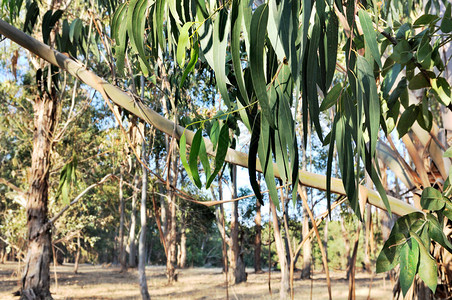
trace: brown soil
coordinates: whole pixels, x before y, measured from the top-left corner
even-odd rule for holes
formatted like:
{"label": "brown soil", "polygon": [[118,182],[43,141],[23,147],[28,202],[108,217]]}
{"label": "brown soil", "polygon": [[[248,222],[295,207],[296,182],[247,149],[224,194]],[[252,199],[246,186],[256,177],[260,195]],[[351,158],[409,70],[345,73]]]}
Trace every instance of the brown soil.
{"label": "brown soil", "polygon": [[[73,265],[66,265],[56,267],[58,285],[56,285],[53,266],[51,267],[52,287],[51,289],[54,299],[140,299],[139,288],[136,269],[132,269],[125,273],[119,273],[119,268],[104,266],[80,265],[78,274],[73,274]],[[149,290],[152,299],[226,299],[225,277],[220,268],[193,268],[178,270],[178,282],[171,286],[167,285],[164,266],[151,266],[146,268]],[[229,286],[229,299],[233,300],[242,299],[279,299],[279,272],[271,272],[271,295],[268,286],[268,273],[254,274],[253,270],[248,269],[248,282],[233,286]],[[356,280],[356,299],[390,299],[391,295],[391,281],[383,279],[382,274],[374,275],[358,273]],[[311,280],[295,280],[295,299],[328,299],[327,287],[324,274],[316,273]],[[17,264],[13,263],[0,264],[0,299],[19,299],[11,294],[18,289]],[[347,299],[348,293],[348,282],[345,278],[344,272],[331,272],[333,299]],[[368,298],[370,285],[370,297]],[[300,276],[296,273],[295,278]]]}

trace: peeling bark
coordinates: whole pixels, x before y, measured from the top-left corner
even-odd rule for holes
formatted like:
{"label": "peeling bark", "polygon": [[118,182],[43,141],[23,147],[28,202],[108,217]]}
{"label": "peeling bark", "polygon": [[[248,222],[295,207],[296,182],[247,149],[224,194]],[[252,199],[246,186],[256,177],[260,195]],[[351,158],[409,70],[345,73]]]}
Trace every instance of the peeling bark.
{"label": "peeling bark", "polygon": [[[47,222],[48,205],[49,169],[50,171],[50,155],[52,144],[52,137],[56,121],[56,114],[57,102],[54,89],[51,94],[41,90],[41,94],[36,97],[33,107],[34,111],[34,130],[33,141],[32,164],[30,172],[30,180],[27,205],[28,244],[26,261],[21,283],[21,295],[20,299],[35,299],[39,300],[44,299],[52,299],[50,292],[50,266],[51,236],[49,230],[40,231]],[[41,88],[44,89],[42,83]]]}

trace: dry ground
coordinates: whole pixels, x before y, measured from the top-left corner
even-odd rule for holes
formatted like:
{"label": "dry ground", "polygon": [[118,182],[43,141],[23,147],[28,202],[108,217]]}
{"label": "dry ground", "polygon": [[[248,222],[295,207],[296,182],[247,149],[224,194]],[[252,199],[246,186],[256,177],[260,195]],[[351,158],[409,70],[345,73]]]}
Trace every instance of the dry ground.
{"label": "dry ground", "polygon": [[[58,287],[54,280],[54,268],[51,266],[52,286],[51,290],[55,299],[140,299],[139,289],[136,270],[130,270],[126,273],[119,273],[119,269],[114,267],[107,268],[103,266],[81,265],[78,274],[73,274],[73,265],[65,265],[56,267],[58,283]],[[146,268],[149,290],[152,299],[226,299],[225,279],[220,268],[191,268],[178,271],[178,282],[171,286],[166,285],[165,266],[151,266]],[[278,299],[280,273],[276,272],[271,272],[271,283],[272,295],[270,295],[268,285],[268,273],[256,274],[250,268],[247,282],[229,288],[229,296],[230,300],[245,299]],[[391,299],[391,283],[380,275],[374,275],[358,274],[356,281],[357,288],[356,293],[357,299],[368,299],[370,285],[370,299]],[[316,273],[312,280],[295,280],[295,299],[328,299],[325,276],[321,273]],[[17,264],[7,263],[0,266],[0,299],[19,299],[10,294],[18,289]],[[344,272],[332,272],[332,283],[333,299],[347,299],[348,287]]]}

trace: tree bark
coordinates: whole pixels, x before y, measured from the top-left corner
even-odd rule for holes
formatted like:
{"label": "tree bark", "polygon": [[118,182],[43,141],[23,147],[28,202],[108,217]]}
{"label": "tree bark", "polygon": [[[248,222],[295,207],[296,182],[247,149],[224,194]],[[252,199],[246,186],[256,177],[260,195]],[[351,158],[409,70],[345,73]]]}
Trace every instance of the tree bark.
{"label": "tree bark", "polygon": [[30,172],[29,190],[28,194],[27,209],[28,243],[25,267],[22,277],[21,288],[21,299],[52,299],[50,292],[50,271],[49,267],[50,263],[51,237],[48,229],[41,232],[41,228],[47,223],[48,205],[48,194],[50,163],[50,155],[52,144],[52,137],[55,127],[57,102],[54,88],[50,94],[44,90],[45,84],[40,84],[41,89],[40,94],[36,98],[33,106],[34,112],[34,128],[33,141],[32,164]]}
{"label": "tree bark", "polygon": [[167,249],[168,253],[167,258],[167,273],[168,283],[172,283],[177,281],[176,267],[177,261],[177,252],[176,237],[177,233],[176,214],[176,193],[170,188],[169,182],[172,181],[172,185],[175,186],[177,185],[178,170],[177,167],[177,158],[175,148],[175,144],[176,140],[173,138],[170,144],[170,150],[171,154],[170,165],[168,168],[168,174],[170,174],[170,168],[172,171],[172,179],[170,175],[167,178],[167,189],[169,193],[169,218],[168,223],[169,229],[167,233]]}
{"label": "tree bark", "polygon": [[[303,254],[303,267],[301,273],[301,279],[309,279],[311,276],[311,243],[309,239],[303,246],[302,250]],[[309,218],[308,214],[306,210],[303,210],[303,216],[302,235],[303,239],[307,236],[309,235]]]}
{"label": "tree bark", "polygon": [[346,268],[347,279],[349,279],[349,270],[350,264],[349,266],[350,256],[350,241],[349,236],[345,227],[344,221],[342,217],[340,220],[341,228],[341,230],[344,241],[345,254],[344,255],[345,258],[343,264]]}
{"label": "tree bark", "polygon": [[181,229],[180,248],[180,255],[178,255],[178,265],[181,269],[186,267],[186,261],[187,253],[186,244],[187,240],[186,233],[186,225],[185,214],[186,213],[182,212],[181,217]]}
{"label": "tree bark", "polygon": [[137,266],[136,261],[137,256],[136,255],[136,246],[135,242],[136,230],[136,210],[138,193],[137,191],[139,187],[139,177],[138,172],[139,171],[135,170],[134,181],[133,185],[135,188],[133,192],[132,198],[131,213],[131,218],[129,234],[129,267],[134,268]]}
{"label": "tree bark", "polygon": [[[145,267],[146,253],[146,240],[147,218],[146,212],[147,190],[148,181],[147,174],[147,169],[143,164],[142,169],[142,184],[140,210],[140,216],[141,230],[139,238],[138,255],[138,271],[140,288],[140,292],[143,300],[149,300],[150,296],[148,290],[147,284]],[[146,155],[146,144],[143,138],[142,147],[142,159],[147,162]],[[145,136],[145,126],[143,123],[143,132],[143,136]],[[142,86],[143,84],[143,76],[142,78]]]}
{"label": "tree bark", "polygon": [[[240,227],[238,219],[238,201],[233,201],[233,207],[231,221],[231,237],[230,260],[231,281],[236,284],[246,281],[247,277],[245,270],[245,265],[243,259],[243,255],[241,252],[241,246],[239,240],[239,233]],[[233,187],[232,190],[232,197],[234,200],[237,196],[237,167],[233,164],[231,172],[231,179]]]}
{"label": "tree bark", "polygon": [[78,269],[80,256],[81,248],[80,237],[80,233],[79,231],[77,238],[77,249],[75,261],[74,266],[74,273],[76,274],[78,273]]}
{"label": "tree bark", "polygon": [[123,169],[124,167],[121,163],[120,169],[120,173],[119,194],[119,200],[120,204],[119,211],[120,215],[119,234],[119,260],[121,267],[121,268],[120,272],[124,272],[127,271],[126,260],[125,250],[124,243],[124,233],[125,211],[124,213],[125,206],[123,194]]}
{"label": "tree bark", "polygon": [[262,272],[261,261],[261,255],[262,239],[261,235],[262,231],[261,218],[261,206],[260,202],[256,199],[256,208],[255,225],[255,229],[256,233],[254,243],[254,265],[255,273],[260,273]]}
{"label": "tree bark", "polygon": [[280,231],[279,223],[276,211],[276,208],[271,199],[269,200],[272,214],[272,224],[273,228],[276,247],[280,266],[281,271],[280,292],[280,300],[290,299],[290,278],[289,265],[287,259],[285,248],[282,237]]}

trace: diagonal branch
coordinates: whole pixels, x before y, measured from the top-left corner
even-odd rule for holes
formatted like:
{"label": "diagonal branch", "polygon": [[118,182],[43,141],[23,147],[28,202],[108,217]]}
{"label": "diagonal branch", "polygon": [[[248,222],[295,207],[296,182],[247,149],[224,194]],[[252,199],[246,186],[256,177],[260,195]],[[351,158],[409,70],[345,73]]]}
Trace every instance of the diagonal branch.
{"label": "diagonal branch", "polygon": [[[164,133],[174,135],[178,138],[181,136],[185,128],[180,126],[176,126],[173,122],[165,118],[150,108],[145,106],[140,102],[135,101],[132,97],[117,87],[110,84],[92,72],[88,70],[80,63],[62,54],[21,31],[0,19],[0,33],[25,48],[56,66],[60,67],[79,79],[89,86],[100,92],[104,97],[106,96],[116,104],[127,110],[131,113],[142,119]],[[303,185],[322,190],[326,190],[326,176],[299,170],[299,182]],[[404,215],[418,210],[404,201],[388,196],[389,203],[393,212],[398,215]],[[248,155],[232,149],[228,149],[225,161],[237,165],[248,168]],[[363,188],[367,191],[368,203],[385,210],[385,206],[381,198],[378,193],[367,188]],[[345,190],[341,180],[337,178],[331,178],[331,192],[343,195],[345,195]],[[212,156],[216,154],[209,139],[204,138],[207,153]],[[194,137],[194,132],[189,130],[185,130],[188,145],[191,145]],[[262,173],[262,168],[259,161],[256,161],[256,170]],[[275,163],[274,170],[275,177],[281,178]]]}

